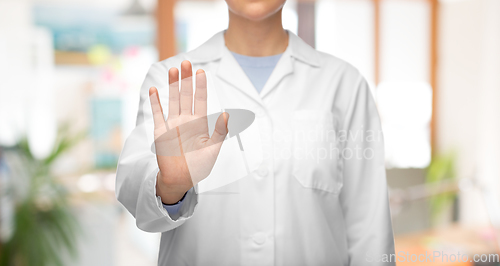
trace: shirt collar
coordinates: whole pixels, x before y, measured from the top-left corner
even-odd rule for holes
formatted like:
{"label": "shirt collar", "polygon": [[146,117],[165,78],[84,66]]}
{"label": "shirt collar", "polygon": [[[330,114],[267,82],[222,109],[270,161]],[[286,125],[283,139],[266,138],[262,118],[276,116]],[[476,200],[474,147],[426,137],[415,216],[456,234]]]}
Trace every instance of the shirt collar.
{"label": "shirt collar", "polygon": [[[224,49],[228,49],[225,46],[224,34],[225,30],[217,33],[203,44],[192,51],[187,53],[187,56],[192,63],[205,63],[222,58]],[[293,33],[287,30],[289,37],[289,47],[286,48],[290,50],[291,56],[300,61],[315,67],[320,67],[318,52],[306,43],[299,37]]]}

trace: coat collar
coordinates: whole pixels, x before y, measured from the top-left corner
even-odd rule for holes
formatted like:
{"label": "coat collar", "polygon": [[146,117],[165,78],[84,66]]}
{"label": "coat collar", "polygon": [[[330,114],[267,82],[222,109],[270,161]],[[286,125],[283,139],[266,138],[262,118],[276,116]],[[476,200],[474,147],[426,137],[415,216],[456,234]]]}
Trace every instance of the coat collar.
{"label": "coat collar", "polygon": [[320,67],[318,52],[311,47],[296,35],[288,31],[289,37],[289,44],[276,66],[276,67],[266,83],[262,91],[259,95],[244,72],[225,45],[224,34],[224,30],[215,35],[201,46],[187,54],[187,58],[194,64],[201,64],[210,62],[220,60],[216,72],[218,76],[251,98],[259,105],[264,106],[263,100],[276,86],[284,77],[294,72],[293,59],[300,61],[314,67]]}
{"label": "coat collar", "polygon": [[[227,49],[225,45],[224,35],[225,31],[220,31],[202,45],[187,54],[192,63],[206,63],[220,59],[224,56]],[[287,31],[289,36],[289,47],[287,47],[291,56],[300,61],[315,67],[319,67],[320,65],[318,52],[306,43],[299,37],[290,31]]]}

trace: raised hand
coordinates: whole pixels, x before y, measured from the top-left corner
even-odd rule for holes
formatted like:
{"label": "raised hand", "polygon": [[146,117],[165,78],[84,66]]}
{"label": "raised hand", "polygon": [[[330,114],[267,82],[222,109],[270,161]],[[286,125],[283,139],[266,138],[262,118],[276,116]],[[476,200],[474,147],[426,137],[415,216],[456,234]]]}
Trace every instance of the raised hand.
{"label": "raised hand", "polygon": [[[159,172],[157,178],[156,192],[165,204],[173,204],[180,200],[187,191],[210,174],[219,153],[222,144],[228,132],[227,124],[229,116],[227,113],[223,113],[218,117],[212,137],[209,137],[207,115],[207,81],[205,72],[201,70],[196,71],[196,93],[193,92],[192,64],[186,60],[181,63],[181,79],[179,83],[179,72],[177,68],[170,68],[169,73],[169,100],[168,119],[164,121],[163,110],[159,100],[158,90],[154,87],[150,88],[149,92],[153,115],[155,145]],[[194,114],[193,110],[193,95],[194,93]]]}

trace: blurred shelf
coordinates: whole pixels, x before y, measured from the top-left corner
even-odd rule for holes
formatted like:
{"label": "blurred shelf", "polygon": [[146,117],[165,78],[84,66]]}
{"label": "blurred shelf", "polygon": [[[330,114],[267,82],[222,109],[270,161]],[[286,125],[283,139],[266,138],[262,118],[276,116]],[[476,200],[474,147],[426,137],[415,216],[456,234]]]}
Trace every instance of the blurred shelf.
{"label": "blurred shelf", "polygon": [[55,51],[54,55],[55,59],[55,64],[58,65],[90,65],[90,63],[87,54],[82,52],[77,52],[59,51]]}

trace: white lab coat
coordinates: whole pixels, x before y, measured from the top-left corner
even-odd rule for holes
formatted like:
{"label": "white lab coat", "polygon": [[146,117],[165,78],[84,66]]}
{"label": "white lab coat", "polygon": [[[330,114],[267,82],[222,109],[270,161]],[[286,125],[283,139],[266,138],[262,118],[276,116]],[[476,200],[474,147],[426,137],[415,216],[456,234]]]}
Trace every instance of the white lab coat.
{"label": "white lab coat", "polygon": [[[395,253],[388,201],[380,120],[367,82],[353,66],[333,56],[315,50],[289,31],[289,44],[265,86],[259,95],[224,43],[222,31],[198,48],[152,65],[141,89],[137,127],[127,139],[119,161],[116,188],[117,198],[136,219],[138,228],[150,232],[162,232],[158,265],[231,265],[287,265],[379,265],[383,255]],[[155,195],[156,176],[158,169],[156,158],[151,149],[153,125],[146,122],[152,119],[148,90],[152,85],[159,89],[163,110],[168,110],[168,68],[179,67],[182,60],[190,60],[195,70],[201,68],[213,74],[213,82],[219,91],[219,101],[224,102],[225,108],[239,108],[253,111],[256,115],[255,123],[259,130],[244,137],[243,142],[252,143],[248,148],[259,146],[263,155],[255,171],[246,176],[210,192],[202,193],[190,190],[179,213],[171,216],[162,208],[161,199]],[[216,165],[229,168],[232,162],[226,158],[217,161]],[[211,174],[207,179],[218,179]],[[326,142],[324,135],[331,136]],[[341,156],[330,156],[337,153]]]}

